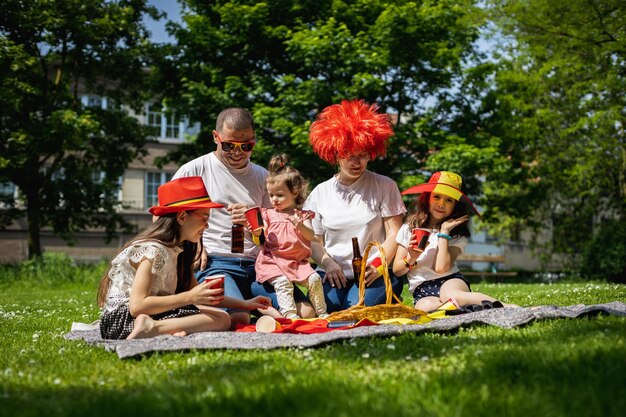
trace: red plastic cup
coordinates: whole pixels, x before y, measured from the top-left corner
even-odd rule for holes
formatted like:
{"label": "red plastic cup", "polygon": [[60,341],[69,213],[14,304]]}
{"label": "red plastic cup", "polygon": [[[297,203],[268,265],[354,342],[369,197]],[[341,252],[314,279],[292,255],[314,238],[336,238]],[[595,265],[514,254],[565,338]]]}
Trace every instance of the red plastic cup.
{"label": "red plastic cup", "polygon": [[221,293],[225,292],[224,291],[224,283],[225,275],[220,274],[218,275],[213,275],[205,278],[205,281],[211,288],[216,289],[221,289]]}
{"label": "red plastic cup", "polygon": [[418,242],[418,246],[413,246],[414,249],[420,250],[424,250],[427,246],[430,233],[429,231],[424,229],[417,228],[412,231],[414,238]]}
{"label": "red plastic cup", "polygon": [[244,214],[250,226],[252,231],[255,231],[263,227],[263,220],[261,215],[261,211],[259,207],[255,205],[255,207],[250,208],[244,212]]}

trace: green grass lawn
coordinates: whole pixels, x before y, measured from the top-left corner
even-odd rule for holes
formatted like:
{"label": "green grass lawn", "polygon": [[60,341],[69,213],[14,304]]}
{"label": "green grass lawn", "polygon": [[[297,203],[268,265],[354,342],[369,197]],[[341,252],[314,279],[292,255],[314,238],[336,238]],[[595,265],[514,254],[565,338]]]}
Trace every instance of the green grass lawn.
{"label": "green grass lawn", "polygon": [[[90,322],[99,317],[95,302],[95,277],[55,285],[53,279],[22,281],[0,275],[0,416],[113,415],[138,416],[268,416],[273,415],[296,416],[490,416],[619,416],[626,410],[626,318],[607,316],[569,320],[564,319],[535,322],[525,327],[507,330],[493,327],[476,327],[449,334],[409,334],[388,338],[357,339],[314,349],[291,349],[268,351],[199,351],[154,354],[137,359],[119,360],[116,354],[80,342],[63,340],[73,321]],[[593,304],[611,301],[626,301],[626,285],[600,283],[550,284],[474,284],[474,289],[520,305],[552,304],[556,305]]]}

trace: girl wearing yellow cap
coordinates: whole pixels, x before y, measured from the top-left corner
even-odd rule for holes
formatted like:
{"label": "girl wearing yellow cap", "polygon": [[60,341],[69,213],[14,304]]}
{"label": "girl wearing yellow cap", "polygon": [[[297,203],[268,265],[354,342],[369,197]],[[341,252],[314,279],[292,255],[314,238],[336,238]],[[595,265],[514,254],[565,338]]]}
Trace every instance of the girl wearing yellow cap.
{"label": "girl wearing yellow cap", "polygon": [[436,309],[449,300],[458,306],[475,305],[504,306],[499,301],[487,295],[471,291],[470,284],[460,271],[455,262],[467,244],[470,234],[467,224],[470,213],[479,213],[464,192],[462,178],[454,172],[441,171],[433,174],[427,183],[418,185],[405,190],[402,194],[419,194],[416,213],[410,215],[397,234],[398,247],[393,267],[394,274],[401,276],[406,274],[409,282],[409,288],[413,295],[415,308],[428,312]]}

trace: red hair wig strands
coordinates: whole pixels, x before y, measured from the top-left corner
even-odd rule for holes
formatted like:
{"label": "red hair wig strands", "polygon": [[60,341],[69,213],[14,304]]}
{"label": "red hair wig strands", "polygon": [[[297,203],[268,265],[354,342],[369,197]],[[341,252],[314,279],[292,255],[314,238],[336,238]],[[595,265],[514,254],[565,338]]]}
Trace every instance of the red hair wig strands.
{"label": "red hair wig strands", "polygon": [[387,115],[378,113],[378,106],[374,104],[370,105],[362,100],[343,100],[340,104],[329,105],[318,115],[316,121],[312,123],[309,134],[309,139],[315,153],[328,163],[336,164],[338,159],[343,159],[353,155],[365,152],[369,154],[372,159],[385,154],[387,143],[389,139],[394,133]]}

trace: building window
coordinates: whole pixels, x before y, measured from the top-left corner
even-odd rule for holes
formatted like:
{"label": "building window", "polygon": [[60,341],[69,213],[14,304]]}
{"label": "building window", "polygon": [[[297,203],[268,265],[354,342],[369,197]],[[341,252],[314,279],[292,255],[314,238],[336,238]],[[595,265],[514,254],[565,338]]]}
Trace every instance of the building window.
{"label": "building window", "polygon": [[10,182],[3,182],[5,183],[0,183],[0,198],[14,198],[16,193],[16,187],[14,183]]}
{"label": "building window", "polygon": [[149,134],[157,138],[161,136],[161,125],[162,113],[159,111],[155,111],[151,110],[148,104],[146,112],[146,124],[149,130]]}
{"label": "building window", "polygon": [[84,107],[94,107],[103,109],[107,109],[108,105],[107,97],[103,97],[92,95],[81,95],[81,102]]}
{"label": "building window", "polygon": [[[123,202],[122,188],[123,180],[123,176],[119,176],[116,181],[117,188],[111,191],[111,195],[115,197],[118,202]],[[94,183],[101,184],[105,181],[106,177],[106,173],[103,171],[94,171],[92,174],[92,179]],[[99,197],[103,198],[106,196],[102,195]]]}
{"label": "building window", "polygon": [[184,123],[173,113],[165,111],[160,106],[147,104],[145,109],[146,125],[149,130],[149,134],[157,139],[183,141]]}
{"label": "building window", "polygon": [[170,181],[172,177],[172,173],[156,172],[147,172],[145,184],[146,184],[145,193],[145,208],[147,209],[158,204],[158,187],[166,182]]}

